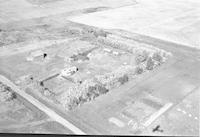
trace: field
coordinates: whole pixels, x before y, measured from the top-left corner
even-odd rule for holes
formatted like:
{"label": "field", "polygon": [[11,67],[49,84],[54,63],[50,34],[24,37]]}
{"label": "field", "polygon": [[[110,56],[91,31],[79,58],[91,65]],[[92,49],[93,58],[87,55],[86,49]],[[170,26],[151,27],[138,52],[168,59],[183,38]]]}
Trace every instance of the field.
{"label": "field", "polygon": [[196,0],[191,0],[190,2],[186,0],[169,1],[161,0],[156,1],[154,0],[139,0],[136,5],[131,5],[115,9],[87,14],[76,16],[69,17],[70,22],[71,21],[85,24],[106,29],[118,29],[125,30],[131,32],[153,37],[180,44],[181,45],[199,48],[199,39],[200,35],[199,30],[200,30],[199,23],[199,9],[200,3]]}
{"label": "field", "polygon": [[137,1],[133,0],[126,0],[122,1],[118,0],[108,0],[110,1],[104,0],[92,0],[94,1],[88,0],[78,0],[74,1],[68,0],[11,0],[7,1],[1,0],[0,9],[0,22],[1,24],[5,24],[13,22],[17,22],[21,20],[25,20],[49,16],[60,16],[60,14],[63,16],[69,16],[80,15],[86,13],[94,12],[100,10],[105,10],[119,7],[129,5],[135,5]]}

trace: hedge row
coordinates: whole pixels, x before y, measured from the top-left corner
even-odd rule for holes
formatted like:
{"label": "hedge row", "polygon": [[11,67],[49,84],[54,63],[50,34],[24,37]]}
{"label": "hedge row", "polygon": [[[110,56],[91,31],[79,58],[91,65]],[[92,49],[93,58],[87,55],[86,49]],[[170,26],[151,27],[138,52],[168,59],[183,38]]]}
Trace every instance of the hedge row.
{"label": "hedge row", "polygon": [[65,108],[69,110],[74,108],[82,103],[87,101],[93,99],[101,94],[108,92],[108,91],[104,86],[97,82],[92,79],[88,79],[90,80],[85,80],[82,84],[78,84],[74,86],[69,88],[67,92],[62,93],[59,99],[59,101],[63,106]]}
{"label": "hedge row", "polygon": [[131,53],[136,54],[139,52],[143,52],[144,51],[151,54],[151,55],[155,53],[156,53],[160,54],[163,58],[167,58],[172,55],[171,54],[171,53],[165,51],[161,49],[157,48],[153,46],[142,43],[136,42],[135,41],[127,42],[126,39],[118,38],[119,37],[115,38],[114,36],[110,34],[109,36],[105,37],[100,37],[98,38],[98,42],[99,42],[108,46],[110,46],[114,48],[120,49]]}
{"label": "hedge row", "polygon": [[109,89],[109,90],[118,86],[127,82],[130,78],[130,76],[134,74],[135,73],[134,70],[135,72],[135,67],[128,65],[124,66],[122,66],[117,69],[114,71],[110,73],[107,73],[103,75],[99,75],[95,76],[95,79],[103,85],[108,89]]}
{"label": "hedge row", "polygon": [[129,75],[128,75],[134,68],[130,66],[123,66],[116,70],[116,71],[102,75],[95,76],[94,78],[83,81],[84,82],[80,84],[76,84],[75,86],[69,88],[68,91],[62,93],[59,99],[60,103],[67,109],[72,109],[80,104],[94,99],[100,95],[103,94],[107,93],[109,90],[115,87],[125,83],[129,80]]}
{"label": "hedge row", "polygon": [[81,27],[69,27],[65,29],[65,32],[71,35],[80,36],[84,37],[82,38],[86,37],[91,38],[97,37],[95,38],[102,36],[100,37],[105,37],[107,36],[107,32],[104,31],[100,29],[88,27],[84,26],[86,27],[79,28]]}

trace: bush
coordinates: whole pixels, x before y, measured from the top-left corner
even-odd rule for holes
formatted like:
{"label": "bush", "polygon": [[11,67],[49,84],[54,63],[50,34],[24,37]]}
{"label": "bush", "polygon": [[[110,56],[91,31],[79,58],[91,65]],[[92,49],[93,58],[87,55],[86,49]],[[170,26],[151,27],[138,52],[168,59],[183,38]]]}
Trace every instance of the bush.
{"label": "bush", "polygon": [[16,96],[15,94],[10,87],[7,86],[2,83],[0,83],[0,101],[3,102],[9,101],[14,99]]}
{"label": "bush", "polygon": [[100,94],[104,94],[108,92],[109,90],[102,85],[101,84],[97,84],[99,85],[96,85],[96,89],[99,93]]}
{"label": "bush", "polygon": [[85,80],[80,86],[81,89],[83,94],[82,95],[83,97],[88,99],[92,98],[93,99],[100,95],[100,94],[104,94],[104,93],[108,92],[108,89],[105,88],[105,86],[98,82],[94,79],[87,79],[89,80]]}
{"label": "bush", "polygon": [[44,96],[45,96],[49,97],[53,95],[52,91],[51,91],[47,88],[45,88],[43,92]]}
{"label": "bush", "polygon": [[137,65],[138,64],[139,64],[146,61],[148,57],[148,52],[144,50],[141,50],[137,52],[136,55],[135,60]]}
{"label": "bush", "polygon": [[62,93],[59,99],[59,101],[62,105],[63,107],[70,110],[71,109],[75,107],[75,105],[76,107],[78,103],[76,103],[80,100],[81,92],[78,86],[72,86],[74,87],[69,87],[69,89],[65,92]]}
{"label": "bush", "polygon": [[83,60],[81,61],[89,60],[89,58],[87,56],[80,54],[76,55],[74,55],[69,58],[73,59],[71,60],[74,61]]}
{"label": "bush", "polygon": [[118,83],[116,75],[108,73],[108,74],[97,76],[96,77],[97,81],[103,85],[108,89],[110,89],[114,87],[115,85],[116,87],[117,81]]}
{"label": "bush", "polygon": [[67,100],[68,101],[62,104],[64,107],[65,108],[69,110],[71,110],[77,106],[78,104],[77,105],[78,99],[76,98],[70,98]]}
{"label": "bush", "polygon": [[8,91],[4,91],[6,92],[1,92],[0,95],[0,101],[3,102],[9,101],[14,99],[16,96],[14,93],[15,92]]}
{"label": "bush", "polygon": [[75,29],[70,29],[68,28],[64,31],[70,34],[71,35],[80,35],[80,31],[79,30],[74,28]]}
{"label": "bush", "polygon": [[147,71],[148,70],[152,70],[153,69],[155,64],[154,60],[150,57],[147,59],[146,66]]}
{"label": "bush", "polygon": [[100,37],[96,40],[98,40],[98,42],[102,43],[102,44],[110,46],[114,48],[124,50],[128,52],[132,52],[132,47],[128,46],[125,44],[121,42],[119,42],[116,40],[114,40],[109,38],[101,37]]}
{"label": "bush", "polygon": [[152,59],[158,62],[158,64],[162,63],[163,61],[163,56],[160,56],[162,55],[158,52],[155,52],[152,57]]}
{"label": "bush", "polygon": [[100,37],[99,36],[103,37],[107,37],[107,33],[105,31],[93,28],[85,28],[82,30],[82,34],[89,35],[87,34],[92,35],[96,37]]}
{"label": "bush", "polygon": [[123,84],[127,82],[128,82],[129,78],[126,74],[124,76],[119,78],[118,81],[121,83],[119,84]]}
{"label": "bush", "polygon": [[102,37],[107,37],[107,33],[102,30],[97,30],[94,32],[94,36],[97,37],[101,36]]}
{"label": "bush", "polygon": [[4,85],[0,83],[0,92],[4,92],[6,89]]}
{"label": "bush", "polygon": [[92,96],[93,96],[93,99],[100,95],[105,93],[108,92],[108,88],[107,90],[103,85],[99,84],[95,84],[94,86],[89,86],[88,89],[89,97]]}
{"label": "bush", "polygon": [[144,68],[140,66],[137,66],[135,70],[135,74],[142,74],[144,72]]}

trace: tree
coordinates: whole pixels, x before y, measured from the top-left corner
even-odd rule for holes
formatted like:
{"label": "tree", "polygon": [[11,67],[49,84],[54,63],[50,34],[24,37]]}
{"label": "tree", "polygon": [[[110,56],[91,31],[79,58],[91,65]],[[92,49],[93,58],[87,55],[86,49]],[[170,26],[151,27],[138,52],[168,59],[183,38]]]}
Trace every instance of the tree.
{"label": "tree", "polygon": [[148,56],[148,52],[144,50],[139,50],[136,54],[135,60],[137,64],[139,64],[147,60]]}
{"label": "tree", "polygon": [[4,92],[6,90],[4,85],[1,83],[0,84],[0,92]]}
{"label": "tree", "polygon": [[152,70],[154,67],[155,63],[152,58],[153,57],[149,57],[147,60],[146,65],[146,69],[148,70]]}
{"label": "tree", "polygon": [[140,66],[137,66],[135,70],[135,74],[142,74],[144,72],[144,68]]}
{"label": "tree", "polygon": [[3,102],[9,101],[14,99],[16,96],[14,93],[15,92],[8,91],[4,91],[6,92],[1,92],[0,95],[0,101]]}
{"label": "tree", "polygon": [[163,61],[163,56],[161,56],[160,52],[155,52],[152,57],[152,59],[158,62],[158,64],[161,64]]}
{"label": "tree", "polygon": [[129,78],[126,74],[125,75],[119,78],[118,81],[121,83],[119,84],[123,84],[127,82],[128,82]]}

